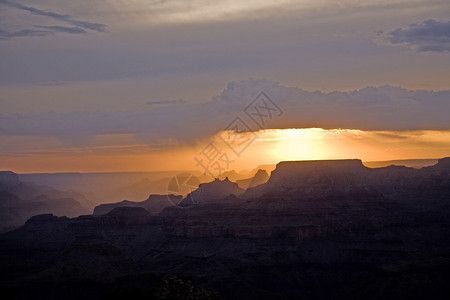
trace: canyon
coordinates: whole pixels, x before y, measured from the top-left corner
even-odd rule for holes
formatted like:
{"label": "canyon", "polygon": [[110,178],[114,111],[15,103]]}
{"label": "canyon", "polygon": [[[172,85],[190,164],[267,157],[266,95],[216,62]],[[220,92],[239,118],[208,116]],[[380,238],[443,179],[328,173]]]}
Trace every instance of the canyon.
{"label": "canyon", "polygon": [[97,206],[93,214],[70,218],[45,214],[32,217],[21,227],[0,236],[1,292],[20,298],[32,295],[36,298],[98,299],[113,295],[119,285],[146,295],[155,295],[155,288],[172,278],[190,283],[204,294],[203,299],[327,299],[337,297],[351,299],[384,299],[396,295],[400,298],[420,299],[426,295],[434,299],[446,299],[449,294],[450,264],[450,158],[442,158],[435,165],[418,169],[399,166],[376,168],[365,167],[360,160],[308,161],[280,162],[266,182],[244,190],[227,178],[201,184],[198,189],[176,203],[170,202],[167,195],[152,195],[143,202],[126,201]]}

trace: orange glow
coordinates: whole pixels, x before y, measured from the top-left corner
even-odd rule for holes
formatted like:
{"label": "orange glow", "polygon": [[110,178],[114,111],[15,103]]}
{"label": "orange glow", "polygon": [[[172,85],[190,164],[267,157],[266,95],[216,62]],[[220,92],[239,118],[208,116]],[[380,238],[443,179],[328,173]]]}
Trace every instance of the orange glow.
{"label": "orange glow", "polygon": [[419,131],[399,132],[377,131],[367,131],[344,129],[325,130],[320,128],[311,128],[307,129],[267,130],[261,133],[261,140],[271,141],[270,145],[264,153],[270,155],[271,161],[298,160],[335,159],[352,158],[357,158],[367,161],[405,159],[438,158],[450,155],[450,131]]}
{"label": "orange glow", "polygon": [[92,138],[92,145],[88,147],[78,147],[57,142],[54,138],[43,139],[40,145],[35,138],[21,137],[21,144],[25,150],[21,152],[13,152],[4,147],[0,154],[0,165],[2,170],[10,170],[21,173],[36,172],[101,172],[124,171],[185,170],[195,170],[202,171],[194,159],[212,140],[221,151],[228,153],[231,162],[228,170],[252,169],[261,164],[275,164],[279,161],[358,158],[364,161],[379,161],[384,160],[437,158],[450,156],[450,131],[411,131],[405,132],[367,131],[343,129],[326,130],[318,128],[306,129],[273,129],[256,132],[257,138],[238,156],[219,139],[220,134],[198,141],[192,145],[162,145],[154,146],[141,143],[128,137],[114,136],[98,136]]}

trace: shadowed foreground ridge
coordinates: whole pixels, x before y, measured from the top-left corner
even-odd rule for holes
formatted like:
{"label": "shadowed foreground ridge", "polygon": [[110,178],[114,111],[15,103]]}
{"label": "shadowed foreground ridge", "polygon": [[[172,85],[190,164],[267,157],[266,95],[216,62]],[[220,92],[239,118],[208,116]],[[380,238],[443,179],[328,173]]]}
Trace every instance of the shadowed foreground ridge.
{"label": "shadowed foreground ridge", "polygon": [[[450,158],[443,158],[434,166],[418,169],[396,166],[372,169],[366,167],[358,160],[280,162],[267,182],[244,191],[227,179],[202,185],[207,192],[196,191],[201,197],[196,204],[184,207],[170,206],[156,214],[143,205],[129,202],[111,206],[103,213],[72,218],[43,215],[33,217],[17,230],[1,235],[0,250],[2,293],[18,299],[115,299],[125,297],[140,299],[449,299],[450,293]],[[152,201],[164,196],[151,196]],[[214,194],[214,187],[220,190]]]}

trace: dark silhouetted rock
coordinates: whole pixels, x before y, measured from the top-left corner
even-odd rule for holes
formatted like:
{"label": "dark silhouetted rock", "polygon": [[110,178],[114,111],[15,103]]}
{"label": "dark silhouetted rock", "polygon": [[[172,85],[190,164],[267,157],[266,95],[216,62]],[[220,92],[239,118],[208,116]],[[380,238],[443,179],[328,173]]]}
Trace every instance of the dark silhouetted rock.
{"label": "dark silhouetted rock", "polygon": [[178,202],[182,200],[182,195],[150,195],[148,199],[144,201],[138,202],[124,200],[120,202],[115,203],[102,204],[94,208],[94,215],[99,215],[106,214],[113,210],[114,208],[119,207],[140,207],[145,209],[149,212],[153,214],[157,214],[166,207],[174,205],[174,202]]}
{"label": "dark silhouetted rock", "polygon": [[237,196],[244,192],[236,183],[232,182],[227,178],[223,179],[225,180],[216,179],[212,182],[200,184],[198,188],[194,191],[187,195],[179,204],[179,206],[189,206],[195,204],[206,204],[219,203],[224,199],[230,195],[234,195]]}
{"label": "dark silhouetted rock", "polygon": [[[84,299],[97,299],[111,290],[121,294],[164,298],[207,299],[215,294],[206,291],[217,291],[222,299],[391,299],[448,299],[450,232],[450,162],[446,157],[433,166],[418,169],[396,166],[370,169],[365,167],[357,160],[298,162],[279,163],[268,181],[243,193],[236,183],[218,180],[203,184],[193,193],[197,200],[182,207],[175,205],[166,208],[157,215],[150,213],[145,207],[115,206],[106,214],[82,216],[70,219],[46,215],[32,217],[24,226],[0,236],[0,278],[7,289],[18,286],[23,288],[21,299],[56,298],[66,299],[69,288],[78,299],[82,290]],[[137,288],[123,292],[115,287],[131,285]],[[165,280],[174,276],[183,279]]]}
{"label": "dark silhouetted rock", "polygon": [[38,186],[31,183],[23,183],[19,181],[17,173],[9,172],[0,172],[0,215],[3,216],[0,220],[0,232],[5,232],[15,228],[24,224],[25,221],[34,215],[49,213],[61,216],[74,217],[91,212],[88,208],[90,203],[83,195],[72,191],[66,192],[53,189],[43,186]]}
{"label": "dark silhouetted rock", "polygon": [[19,178],[17,174],[13,172],[9,171],[0,171],[0,190],[1,190],[6,187],[11,186],[16,186],[20,184]]}
{"label": "dark silhouetted rock", "polygon": [[245,189],[254,187],[265,183],[268,181],[269,177],[268,173],[265,170],[259,169],[253,177],[236,181],[236,182],[240,188]]}

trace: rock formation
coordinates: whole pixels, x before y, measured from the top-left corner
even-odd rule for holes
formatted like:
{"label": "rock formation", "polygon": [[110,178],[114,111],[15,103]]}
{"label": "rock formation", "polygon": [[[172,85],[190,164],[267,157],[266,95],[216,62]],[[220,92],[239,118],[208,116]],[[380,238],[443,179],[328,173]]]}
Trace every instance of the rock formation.
{"label": "rock formation", "polygon": [[[278,164],[267,183],[249,189],[243,194],[235,182],[217,180],[202,185],[194,192],[198,202],[184,206],[173,205],[165,208],[158,214],[153,214],[139,204],[122,203],[101,207],[109,213],[70,218],[42,215],[33,217],[18,229],[0,236],[0,278],[8,289],[21,288],[17,292],[21,298],[67,298],[68,292],[72,298],[97,299],[112,289],[129,285],[148,294],[169,276],[176,276],[193,282],[203,289],[217,293],[223,299],[298,299],[330,299],[338,297],[348,299],[389,299],[393,295],[402,299],[448,299],[450,232],[450,159],[446,157],[433,166],[419,169],[394,166],[372,169],[364,167],[359,160],[301,162],[283,162]],[[4,196],[14,199],[9,193]]]}
{"label": "rock formation", "polygon": [[102,215],[108,213],[117,207],[139,207],[143,208],[152,214],[156,214],[166,207],[174,205],[174,202],[178,202],[182,200],[182,196],[178,195],[150,195],[148,199],[144,201],[139,202],[124,200],[120,202],[114,203],[102,204],[94,208],[94,215]]}
{"label": "rock formation", "polygon": [[236,181],[239,187],[245,190],[245,189],[254,187],[265,183],[268,181],[269,177],[268,173],[264,170],[263,169],[259,169],[253,177]]}
{"label": "rock formation", "polygon": [[52,213],[56,215],[63,216],[73,217],[89,213],[91,208],[91,202],[82,195],[73,191],[60,191],[44,186],[40,186],[29,183],[24,183],[20,181],[18,175],[12,172],[4,171],[0,173],[0,214],[3,218],[0,218],[0,232],[7,231],[19,226],[23,225],[25,221],[34,215],[46,213]]}
{"label": "rock formation", "polygon": [[221,200],[226,199],[229,195],[233,195],[237,196],[245,192],[236,183],[232,182],[227,178],[223,179],[225,180],[216,179],[212,182],[200,184],[198,188],[194,191],[188,194],[179,204],[179,205],[184,207],[189,206],[196,204],[204,204],[221,203]]}

